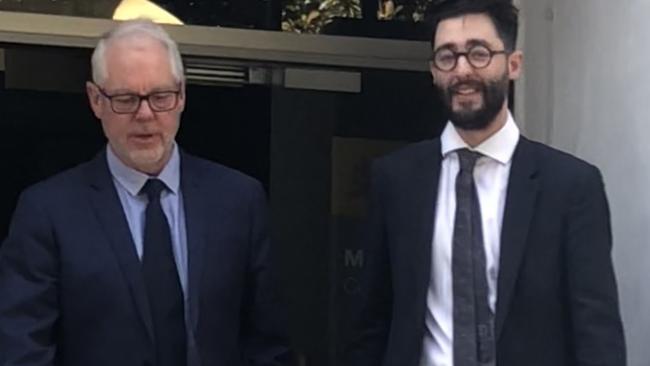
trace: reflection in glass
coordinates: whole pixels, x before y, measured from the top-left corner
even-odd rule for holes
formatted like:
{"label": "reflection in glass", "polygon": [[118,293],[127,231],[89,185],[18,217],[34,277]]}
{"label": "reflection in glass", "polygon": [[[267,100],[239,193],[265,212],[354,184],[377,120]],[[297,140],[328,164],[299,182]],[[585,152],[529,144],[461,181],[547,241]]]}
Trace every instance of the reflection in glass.
{"label": "reflection in glass", "polygon": [[361,8],[361,0],[285,0],[284,7],[282,13],[282,30],[285,31],[299,33],[321,33],[326,25],[330,23],[337,18],[361,18],[362,13]]}
{"label": "reflection in glass", "polygon": [[389,38],[399,38],[414,39],[414,25],[422,21],[430,3],[439,0],[0,0],[0,11],[14,11],[122,20],[142,16],[149,17],[160,23],[214,26],[254,29],[284,30],[288,32],[314,34],[318,33]]}
{"label": "reflection in glass", "polygon": [[424,21],[427,9],[434,0],[282,0],[282,30],[287,32],[304,33],[319,33],[370,37],[419,39],[418,29],[422,28],[418,25]]}
{"label": "reflection in glass", "polygon": [[171,13],[159,6],[147,0],[122,0],[118,7],[116,8],[112,18],[115,20],[125,20],[141,18],[146,18],[158,23],[183,25],[183,22]]}
{"label": "reflection in glass", "polygon": [[395,0],[397,1],[389,0],[379,0],[377,14],[377,19],[384,20],[394,20],[420,22],[424,20],[424,16],[428,6],[433,0]]}
{"label": "reflection in glass", "polygon": [[131,18],[131,14],[145,15],[163,23],[229,27],[255,29],[279,29],[280,0],[0,0],[0,11],[11,11],[110,19],[122,19]]}

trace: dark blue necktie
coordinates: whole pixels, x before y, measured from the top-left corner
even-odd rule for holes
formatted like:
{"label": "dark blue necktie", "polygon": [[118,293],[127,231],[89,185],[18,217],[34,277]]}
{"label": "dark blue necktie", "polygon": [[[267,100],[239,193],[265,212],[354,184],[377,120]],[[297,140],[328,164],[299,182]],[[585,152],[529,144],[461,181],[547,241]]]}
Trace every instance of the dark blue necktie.
{"label": "dark blue necktie", "polygon": [[453,238],[452,263],[453,291],[453,344],[454,366],[473,366],[494,364],[494,352],[495,354],[493,316],[488,301],[488,288],[486,276],[486,263],[482,232],[480,206],[473,176],[473,172],[476,162],[481,154],[465,149],[457,150],[460,167],[456,180],[456,207]]}
{"label": "dark blue necktie", "polygon": [[186,332],[184,314],[184,299],[175,260],[173,254],[170,228],[161,206],[160,197],[165,187],[164,183],[157,179],[149,179],[142,190],[147,196],[149,201],[146,209],[143,247],[142,270],[152,315],[155,339],[156,361],[156,366],[182,366],[186,364]]}

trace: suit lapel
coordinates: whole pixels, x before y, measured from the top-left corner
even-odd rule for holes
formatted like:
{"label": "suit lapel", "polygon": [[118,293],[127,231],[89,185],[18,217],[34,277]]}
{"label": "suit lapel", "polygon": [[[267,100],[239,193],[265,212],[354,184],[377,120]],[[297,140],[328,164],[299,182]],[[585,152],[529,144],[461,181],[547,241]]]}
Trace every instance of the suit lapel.
{"label": "suit lapel", "polygon": [[193,158],[184,153],[181,153],[181,189],[183,198],[187,236],[188,258],[188,267],[190,322],[192,329],[196,329],[198,320],[200,284],[203,262],[203,250],[205,242],[205,217],[208,217],[208,211],[205,207],[205,198],[201,193],[200,178],[201,170],[195,166]]}
{"label": "suit lapel", "polygon": [[417,270],[417,292],[416,296],[417,312],[422,315],[421,319],[424,323],[426,303],[426,297],[430,282],[432,266],[432,245],[439,178],[441,163],[441,152],[440,141],[437,139],[427,145],[427,149],[415,161],[411,176],[406,176],[404,190],[409,193],[411,199],[407,202],[413,202],[414,212],[414,222],[416,226],[413,235],[413,242],[416,246],[412,254],[416,256]]}
{"label": "suit lapel", "polygon": [[131,233],[108,167],[105,150],[92,160],[87,167],[87,175],[91,189],[90,196],[91,205],[113,249],[128,284],[136,306],[149,336],[154,340],[152,320],[144,283],[141,272],[141,264],[137,256]]}
{"label": "suit lapel", "polygon": [[499,268],[496,319],[496,336],[498,340],[508,313],[514,288],[526,245],[530,225],[538,192],[537,169],[537,162],[534,155],[534,147],[532,143],[523,137],[521,137],[514,154],[510,173],[503,219]]}

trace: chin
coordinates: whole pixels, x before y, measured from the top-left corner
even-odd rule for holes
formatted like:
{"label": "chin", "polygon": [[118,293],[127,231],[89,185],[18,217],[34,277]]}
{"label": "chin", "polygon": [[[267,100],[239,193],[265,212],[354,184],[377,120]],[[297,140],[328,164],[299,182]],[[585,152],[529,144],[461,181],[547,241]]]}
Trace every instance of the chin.
{"label": "chin", "polygon": [[151,174],[157,171],[164,165],[163,161],[164,157],[164,150],[161,148],[157,148],[155,149],[151,149],[134,151],[130,153],[130,159],[137,170],[145,172]]}
{"label": "chin", "polygon": [[453,113],[458,114],[473,114],[478,112],[484,108],[484,104],[481,102],[471,102],[468,101],[464,102],[458,102],[454,103],[453,109]]}
{"label": "chin", "polygon": [[486,129],[489,126],[491,119],[486,117],[485,113],[481,113],[481,111],[476,111],[474,110],[470,111],[464,110],[459,112],[455,112],[451,114],[450,119],[454,126],[463,130],[470,131],[474,131]]}

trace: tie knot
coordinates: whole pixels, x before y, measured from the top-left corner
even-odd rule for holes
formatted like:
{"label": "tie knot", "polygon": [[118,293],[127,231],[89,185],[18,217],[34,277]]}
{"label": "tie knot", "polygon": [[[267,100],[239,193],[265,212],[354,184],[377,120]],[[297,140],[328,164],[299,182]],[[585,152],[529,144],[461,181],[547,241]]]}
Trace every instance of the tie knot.
{"label": "tie knot", "polygon": [[465,148],[457,150],[457,152],[459,159],[460,167],[461,171],[468,172],[473,172],[477,160],[483,155],[477,152]]}
{"label": "tie knot", "polygon": [[155,200],[159,200],[160,194],[167,186],[159,179],[152,178],[147,180],[147,181],[140,192],[146,194],[150,202]]}

